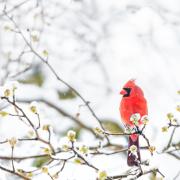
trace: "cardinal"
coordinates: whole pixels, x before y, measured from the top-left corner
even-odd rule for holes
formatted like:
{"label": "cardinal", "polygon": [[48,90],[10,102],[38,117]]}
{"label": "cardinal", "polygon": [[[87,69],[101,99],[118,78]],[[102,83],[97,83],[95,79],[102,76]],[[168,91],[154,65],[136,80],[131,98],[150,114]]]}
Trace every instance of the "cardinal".
{"label": "cardinal", "polygon": [[[124,125],[128,128],[137,130],[138,128],[139,130],[142,125],[142,122],[141,118],[144,116],[148,114],[147,102],[144,96],[144,94],[141,88],[140,87],[136,85],[135,80],[131,79],[133,80],[129,80],[124,86],[120,92],[120,93],[122,96],[119,109],[122,121],[123,121]],[[132,153],[130,152],[132,151],[128,150],[127,164],[130,166],[138,166],[138,163],[141,162],[140,152],[139,143],[139,135],[138,133],[136,134],[132,134],[129,136],[129,140],[128,149],[133,145],[136,147],[137,151],[136,150],[136,155]],[[140,116],[138,122],[139,123],[134,123],[131,118],[133,114],[137,114]]]}

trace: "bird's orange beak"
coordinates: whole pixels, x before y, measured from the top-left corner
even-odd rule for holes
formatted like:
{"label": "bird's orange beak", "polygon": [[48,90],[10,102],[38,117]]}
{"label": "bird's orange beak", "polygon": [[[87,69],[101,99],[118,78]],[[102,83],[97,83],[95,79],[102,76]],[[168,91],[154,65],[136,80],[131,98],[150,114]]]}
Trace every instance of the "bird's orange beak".
{"label": "bird's orange beak", "polygon": [[128,94],[127,93],[123,88],[120,92],[121,96],[122,95]]}

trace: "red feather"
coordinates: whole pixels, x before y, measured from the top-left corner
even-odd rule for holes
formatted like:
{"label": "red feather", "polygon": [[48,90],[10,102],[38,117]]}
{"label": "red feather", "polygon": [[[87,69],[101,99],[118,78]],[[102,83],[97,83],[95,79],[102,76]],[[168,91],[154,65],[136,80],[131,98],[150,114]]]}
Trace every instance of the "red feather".
{"label": "red feather", "polygon": [[131,91],[129,96],[127,97],[123,97],[120,104],[120,109],[119,107],[121,118],[125,125],[133,126],[132,122],[130,120],[131,115],[137,113],[138,113],[142,116],[141,117],[148,114],[147,104],[146,100],[144,96],[144,94],[141,88],[136,85],[134,80],[131,80],[127,82],[123,88],[131,88]]}

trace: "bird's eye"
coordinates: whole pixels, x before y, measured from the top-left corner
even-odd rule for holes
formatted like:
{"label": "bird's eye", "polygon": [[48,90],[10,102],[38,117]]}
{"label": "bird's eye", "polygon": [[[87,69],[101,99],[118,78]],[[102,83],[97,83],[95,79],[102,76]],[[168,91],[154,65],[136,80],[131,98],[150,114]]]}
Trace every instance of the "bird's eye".
{"label": "bird's eye", "polygon": [[123,98],[124,97],[129,97],[130,96],[131,88],[122,88],[128,93],[124,94]]}

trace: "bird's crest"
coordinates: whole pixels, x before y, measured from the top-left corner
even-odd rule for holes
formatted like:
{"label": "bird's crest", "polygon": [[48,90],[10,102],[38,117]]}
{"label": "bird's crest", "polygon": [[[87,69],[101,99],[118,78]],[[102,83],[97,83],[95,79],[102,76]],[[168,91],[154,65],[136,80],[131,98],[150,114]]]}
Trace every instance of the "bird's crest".
{"label": "bird's crest", "polygon": [[133,87],[137,84],[135,84],[136,79],[131,79],[123,86],[126,87]]}

